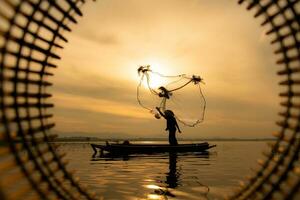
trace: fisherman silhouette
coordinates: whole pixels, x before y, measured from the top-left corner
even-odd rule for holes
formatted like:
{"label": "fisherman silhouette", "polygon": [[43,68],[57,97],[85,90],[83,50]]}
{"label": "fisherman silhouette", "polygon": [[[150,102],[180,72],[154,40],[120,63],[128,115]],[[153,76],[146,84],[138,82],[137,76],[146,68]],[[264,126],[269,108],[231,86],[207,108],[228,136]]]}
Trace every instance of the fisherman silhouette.
{"label": "fisherman silhouette", "polygon": [[178,145],[178,143],[176,137],[176,130],[178,130],[180,134],[181,132],[181,131],[179,127],[174,114],[173,111],[169,110],[165,110],[164,113],[161,111],[159,107],[156,107],[156,108],[160,114],[162,116],[166,119],[167,123],[166,131],[169,131],[169,144],[172,145]]}

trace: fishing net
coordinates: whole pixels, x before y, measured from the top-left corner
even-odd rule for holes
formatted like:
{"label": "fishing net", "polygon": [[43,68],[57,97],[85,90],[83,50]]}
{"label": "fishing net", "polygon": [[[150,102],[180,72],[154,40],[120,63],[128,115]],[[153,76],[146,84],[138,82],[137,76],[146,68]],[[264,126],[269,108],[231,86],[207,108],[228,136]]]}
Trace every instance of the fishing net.
{"label": "fishing net", "polygon": [[162,111],[168,110],[172,110],[175,114],[176,119],[183,124],[187,126],[193,127],[200,123],[204,121],[204,117],[206,105],[206,101],[201,89],[200,83],[204,83],[202,79],[198,76],[194,75],[190,76],[183,74],[172,76],[165,75],[151,70],[149,65],[145,66],[138,67],[138,72],[140,79],[137,89],[137,99],[140,106],[147,110],[152,114],[159,120],[160,116],[156,108],[158,108]]}

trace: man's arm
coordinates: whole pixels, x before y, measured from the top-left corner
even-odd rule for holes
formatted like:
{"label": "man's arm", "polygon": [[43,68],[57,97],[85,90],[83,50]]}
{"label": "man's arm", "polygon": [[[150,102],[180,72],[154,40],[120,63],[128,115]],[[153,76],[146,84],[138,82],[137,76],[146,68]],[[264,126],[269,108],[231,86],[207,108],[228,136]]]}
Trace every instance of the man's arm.
{"label": "man's arm", "polygon": [[180,133],[181,133],[180,126],[179,128],[178,124],[176,120],[176,126],[179,132]]}
{"label": "man's arm", "polygon": [[156,107],[156,108],[162,117],[163,116],[165,118],[167,117],[163,114],[165,113],[162,113],[159,107]]}

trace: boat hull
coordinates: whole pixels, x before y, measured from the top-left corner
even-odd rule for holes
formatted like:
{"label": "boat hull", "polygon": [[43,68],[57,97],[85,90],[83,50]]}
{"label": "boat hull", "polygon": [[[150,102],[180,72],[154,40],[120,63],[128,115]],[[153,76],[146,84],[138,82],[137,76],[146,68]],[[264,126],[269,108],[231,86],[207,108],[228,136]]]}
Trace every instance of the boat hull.
{"label": "boat hull", "polygon": [[204,152],[211,148],[215,147],[215,145],[210,145],[206,142],[202,142],[204,143],[190,144],[169,145],[155,144],[124,144],[108,144],[104,145],[92,144],[91,145],[96,154],[99,150],[101,154],[102,153],[107,152],[113,154],[146,154],[153,153],[174,152]]}

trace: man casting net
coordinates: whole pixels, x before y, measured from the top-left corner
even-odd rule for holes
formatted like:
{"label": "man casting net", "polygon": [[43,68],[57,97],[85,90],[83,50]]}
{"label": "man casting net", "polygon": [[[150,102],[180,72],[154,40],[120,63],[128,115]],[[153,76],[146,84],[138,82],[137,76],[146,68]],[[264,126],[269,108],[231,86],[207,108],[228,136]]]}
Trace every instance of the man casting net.
{"label": "man casting net", "polygon": [[165,75],[155,71],[151,70],[150,65],[145,66],[141,66],[138,68],[138,72],[140,79],[137,89],[137,99],[140,106],[147,110],[157,118],[159,119],[161,115],[156,108],[159,108],[163,113],[167,110],[171,110],[175,113],[175,117],[178,121],[187,126],[193,127],[203,122],[205,113],[206,101],[201,89],[200,83],[204,83],[202,77],[195,75],[189,76],[184,74],[169,76],[171,75]]}

